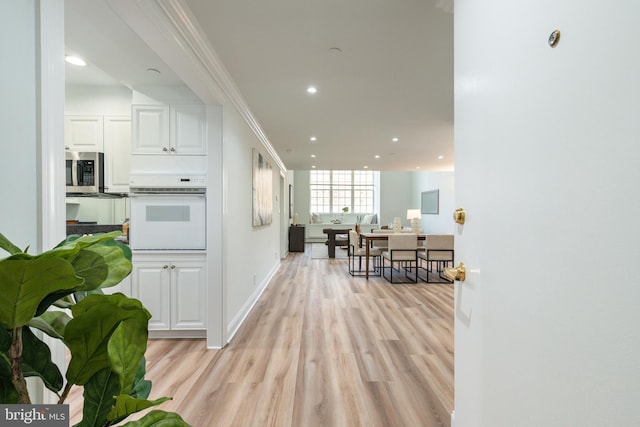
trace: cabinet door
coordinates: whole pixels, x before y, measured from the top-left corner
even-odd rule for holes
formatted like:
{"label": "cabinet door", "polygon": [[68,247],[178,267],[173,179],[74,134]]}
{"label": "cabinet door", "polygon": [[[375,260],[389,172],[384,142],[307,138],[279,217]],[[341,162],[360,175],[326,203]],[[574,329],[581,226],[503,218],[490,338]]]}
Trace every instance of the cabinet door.
{"label": "cabinet door", "polygon": [[132,105],[132,112],[133,130],[132,135],[132,154],[165,154],[169,153],[169,106],[145,105]]}
{"label": "cabinet door", "polygon": [[171,321],[170,318],[170,310],[171,306],[170,301],[170,285],[169,262],[163,263],[148,263],[134,263],[132,283],[133,293],[133,297],[139,299],[147,310],[153,315],[149,322],[149,330],[169,330]]}
{"label": "cabinet door", "polygon": [[69,115],[65,117],[65,149],[69,151],[96,152],[104,152],[103,126],[103,117],[90,115]]}
{"label": "cabinet door", "polygon": [[125,193],[129,191],[130,162],[131,148],[131,121],[130,117],[124,116],[104,116],[105,180],[105,191],[113,193]]}
{"label": "cabinet door", "polygon": [[205,288],[206,280],[206,270],[204,261],[179,261],[171,264],[172,292],[171,329],[206,329],[206,292]]}
{"label": "cabinet door", "polygon": [[206,154],[206,107],[203,105],[177,105],[171,107],[171,146],[175,151],[171,152],[180,155],[202,155]]}

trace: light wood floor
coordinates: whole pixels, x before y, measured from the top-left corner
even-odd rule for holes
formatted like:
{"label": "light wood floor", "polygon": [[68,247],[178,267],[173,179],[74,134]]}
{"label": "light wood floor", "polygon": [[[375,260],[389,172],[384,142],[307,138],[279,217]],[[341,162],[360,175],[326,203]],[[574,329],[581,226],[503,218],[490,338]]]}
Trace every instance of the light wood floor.
{"label": "light wood floor", "polygon": [[[153,381],[151,398],[173,395],[173,399],[159,408],[177,412],[194,427],[277,426],[311,427],[320,426],[412,427],[449,426],[453,402],[453,289],[451,284],[390,284],[382,278],[353,278],[347,273],[347,260],[311,259],[309,244],[305,253],[290,253],[244,324],[228,346],[222,350],[206,350],[204,340],[151,340],[147,352],[147,378]],[[80,420],[77,395],[70,403],[74,423]]]}

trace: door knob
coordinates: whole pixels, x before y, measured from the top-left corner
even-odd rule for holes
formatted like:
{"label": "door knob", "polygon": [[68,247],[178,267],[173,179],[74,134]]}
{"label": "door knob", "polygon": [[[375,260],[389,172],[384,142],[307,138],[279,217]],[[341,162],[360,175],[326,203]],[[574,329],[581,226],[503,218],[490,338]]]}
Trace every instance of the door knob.
{"label": "door knob", "polygon": [[445,268],[444,273],[447,278],[453,281],[464,281],[466,277],[466,269],[464,263],[460,262],[457,267],[453,268]]}
{"label": "door knob", "polygon": [[461,208],[457,208],[453,213],[453,216],[454,222],[459,224],[463,224],[465,223],[466,215],[465,209]]}

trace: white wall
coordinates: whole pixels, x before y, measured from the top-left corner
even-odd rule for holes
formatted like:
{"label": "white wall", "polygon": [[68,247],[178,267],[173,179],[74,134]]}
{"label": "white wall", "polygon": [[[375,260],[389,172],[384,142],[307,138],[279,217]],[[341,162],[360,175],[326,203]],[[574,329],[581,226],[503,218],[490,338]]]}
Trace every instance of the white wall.
{"label": "white wall", "polygon": [[[228,337],[234,333],[274,273],[280,262],[280,234],[281,214],[278,208],[280,204],[280,174],[274,163],[240,115],[231,106],[225,106],[223,113],[223,153],[225,192],[225,232],[223,244],[226,300],[226,324]],[[256,148],[267,158],[273,169],[273,200],[274,212],[272,224],[260,227],[252,227],[252,148]]]}
{"label": "white wall", "polygon": [[414,206],[414,172],[388,171],[382,171],[380,174],[380,200],[379,225],[390,225],[393,221],[394,217],[400,217],[403,226],[410,226],[410,222],[407,218],[407,209],[415,208],[420,206]]}
{"label": "white wall", "polygon": [[[0,144],[3,153],[0,157],[0,197],[2,201],[0,212],[0,232],[21,248],[30,247],[29,253],[34,254],[50,248],[64,238],[63,123],[64,104],[63,25],[63,2],[59,0],[45,0],[0,1],[0,49],[7,58],[11,58],[0,71],[0,117]],[[42,382],[27,380],[32,400],[36,403],[51,403],[57,400],[51,393],[43,393]],[[53,361],[60,366],[64,364],[64,347],[59,341],[45,337],[44,341],[50,346]],[[0,257],[5,257],[6,253],[0,253]]]}
{"label": "white wall", "polygon": [[132,93],[131,89],[121,86],[104,86],[82,85],[65,85],[65,114],[72,115],[114,115],[131,116]]}
{"label": "white wall", "polygon": [[455,229],[455,224],[452,218],[452,214],[455,209],[454,202],[454,172],[414,172],[414,189],[413,193],[415,197],[413,202],[414,208],[420,208],[421,202],[420,198],[422,191],[439,190],[439,214],[422,214],[422,228],[425,233],[442,233],[453,234]]}
{"label": "white wall", "polygon": [[0,70],[0,86],[2,95],[0,99],[0,139],[3,153],[0,157],[0,174],[2,207],[0,211],[0,232],[20,247],[32,246],[31,254],[37,252],[39,239],[37,215],[39,209],[38,200],[39,193],[37,151],[36,59],[37,55],[36,44],[35,1],[6,1],[0,3],[0,49],[5,59],[5,65]]}
{"label": "white wall", "polygon": [[294,213],[299,213],[299,220],[301,224],[310,224],[310,176],[309,171],[303,170],[299,171],[294,171]]}

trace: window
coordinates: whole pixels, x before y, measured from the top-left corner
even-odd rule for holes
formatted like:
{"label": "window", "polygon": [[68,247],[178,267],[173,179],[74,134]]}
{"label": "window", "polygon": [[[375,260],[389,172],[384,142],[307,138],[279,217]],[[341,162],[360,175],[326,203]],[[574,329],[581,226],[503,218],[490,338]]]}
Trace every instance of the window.
{"label": "window", "polygon": [[310,184],[311,212],[318,213],[342,213],[344,207],[349,208],[348,212],[357,214],[374,213],[374,171],[360,171],[338,170],[334,171],[324,170],[311,170],[310,175]]}

